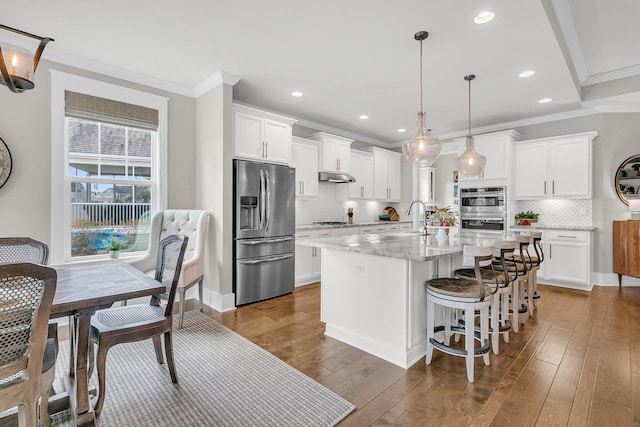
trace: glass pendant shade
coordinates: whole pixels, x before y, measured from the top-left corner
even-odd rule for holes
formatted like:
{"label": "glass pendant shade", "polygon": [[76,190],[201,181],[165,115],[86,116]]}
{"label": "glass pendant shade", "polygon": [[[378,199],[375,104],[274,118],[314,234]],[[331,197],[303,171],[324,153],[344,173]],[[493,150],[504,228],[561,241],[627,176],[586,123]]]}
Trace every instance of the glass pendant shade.
{"label": "glass pendant shade", "polygon": [[403,142],[402,147],[403,153],[407,161],[414,166],[419,168],[432,166],[439,156],[442,146],[442,144],[440,140],[432,136],[426,125],[426,115],[423,111],[417,114],[416,134],[413,137]]}
{"label": "glass pendant shade", "polygon": [[474,148],[473,136],[469,135],[466,138],[466,148],[463,154],[456,158],[456,167],[459,174],[467,177],[478,176],[482,173],[486,164],[486,156],[477,153]]}
{"label": "glass pendant shade", "polygon": [[478,176],[481,175],[486,164],[486,157],[476,152],[474,146],[474,140],[471,134],[471,81],[475,79],[476,75],[468,75],[463,78],[468,82],[468,89],[469,93],[468,102],[468,134],[466,137],[466,149],[460,156],[456,158],[456,167],[460,175],[468,177]]}
{"label": "glass pendant shade", "polygon": [[403,142],[402,147],[404,156],[409,163],[414,166],[420,168],[432,166],[439,156],[442,146],[441,141],[431,135],[431,133],[426,124],[426,115],[424,112],[422,98],[423,87],[422,76],[422,43],[428,36],[428,31],[420,31],[414,35],[414,39],[420,42],[420,111],[417,115],[416,124],[416,131],[413,137]]}
{"label": "glass pendant shade", "polygon": [[1,47],[5,65],[9,74],[13,80],[17,81],[26,80],[30,80],[33,72],[33,58],[35,51],[29,51],[26,47],[18,46],[13,44],[3,43]]}
{"label": "glass pendant shade", "polygon": [[45,46],[52,39],[31,34],[2,25],[0,25],[0,84],[6,85],[12,92],[19,93],[35,87],[31,79],[36,69]]}

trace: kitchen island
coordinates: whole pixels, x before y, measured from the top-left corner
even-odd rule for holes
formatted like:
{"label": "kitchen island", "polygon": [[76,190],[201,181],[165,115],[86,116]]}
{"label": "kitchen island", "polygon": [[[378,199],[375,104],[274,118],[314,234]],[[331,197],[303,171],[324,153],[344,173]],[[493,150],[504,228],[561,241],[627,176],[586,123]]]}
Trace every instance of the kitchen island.
{"label": "kitchen island", "polygon": [[432,236],[424,237],[416,233],[399,232],[397,233],[353,235],[312,239],[296,242],[303,245],[318,247],[322,249],[321,282],[321,319],[326,325],[325,334],[404,368],[408,368],[425,355],[426,347],[426,294],[424,288],[425,281],[439,275],[449,275],[452,269],[460,263],[463,244],[478,244],[477,239],[467,240],[453,244],[440,245]]}

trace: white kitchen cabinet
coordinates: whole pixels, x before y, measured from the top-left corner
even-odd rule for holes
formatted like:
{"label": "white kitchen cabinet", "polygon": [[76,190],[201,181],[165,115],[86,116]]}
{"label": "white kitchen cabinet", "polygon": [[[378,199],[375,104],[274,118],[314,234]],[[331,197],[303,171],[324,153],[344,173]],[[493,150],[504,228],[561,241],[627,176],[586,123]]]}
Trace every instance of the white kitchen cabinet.
{"label": "white kitchen cabinet", "polygon": [[307,136],[305,138],[320,142],[319,170],[327,172],[341,172],[346,173],[350,172],[350,147],[353,140],[335,135],[330,134],[323,132],[319,132]]}
{"label": "white kitchen cabinet", "polygon": [[377,200],[386,201],[400,201],[401,191],[401,164],[402,154],[392,151],[382,149],[375,147],[369,147],[364,150],[373,154],[373,198]]}
{"label": "white kitchen cabinet", "polygon": [[[295,244],[295,285],[300,286],[316,282],[320,280],[321,262],[321,249],[319,248]],[[332,235],[331,229],[325,229],[321,230],[307,230],[296,233],[296,241],[311,238],[328,237]]]}
{"label": "white kitchen cabinet", "polygon": [[291,166],[295,168],[296,172],[296,198],[316,198],[318,195],[318,168],[319,144],[315,141],[308,140],[301,138],[293,137],[292,152],[292,159]]}
{"label": "white kitchen cabinet", "polygon": [[543,278],[550,283],[562,284],[591,290],[591,233],[587,231],[566,231],[545,231],[543,238],[545,239],[545,254]]}
{"label": "white kitchen cabinet", "polygon": [[515,198],[520,200],[550,198],[577,199],[590,199],[592,192],[592,141],[597,135],[596,131],[584,133],[526,141],[514,145],[515,189]]}
{"label": "white kitchen cabinet", "polygon": [[546,195],[548,144],[544,143],[520,143],[515,145],[514,150],[515,176],[515,199],[534,199],[547,197]]}
{"label": "white kitchen cabinet", "polygon": [[426,203],[431,203],[435,202],[435,168],[429,167],[423,168],[414,168],[414,180],[417,179],[418,181],[416,185],[418,189],[418,199]]}
{"label": "white kitchen cabinet", "polygon": [[[460,174],[458,179],[462,182],[469,181],[483,181],[495,179],[505,180],[509,178],[511,174],[511,163],[513,142],[520,140],[521,135],[514,130],[505,131],[478,135],[474,136],[474,147],[476,151],[486,157],[486,164],[484,170],[480,176],[471,177],[467,177]],[[456,138],[458,149],[458,155],[462,154],[465,150],[466,146],[466,138]]]}
{"label": "white kitchen cabinet", "polygon": [[254,160],[276,163],[287,164],[291,163],[292,149],[292,133],[291,126],[297,121],[289,118],[242,105],[233,104],[233,140],[234,158]]}
{"label": "white kitchen cabinet", "polygon": [[356,199],[373,199],[373,154],[355,150],[351,150],[350,159],[350,174],[355,178],[356,182],[347,184],[347,199],[351,200]]}

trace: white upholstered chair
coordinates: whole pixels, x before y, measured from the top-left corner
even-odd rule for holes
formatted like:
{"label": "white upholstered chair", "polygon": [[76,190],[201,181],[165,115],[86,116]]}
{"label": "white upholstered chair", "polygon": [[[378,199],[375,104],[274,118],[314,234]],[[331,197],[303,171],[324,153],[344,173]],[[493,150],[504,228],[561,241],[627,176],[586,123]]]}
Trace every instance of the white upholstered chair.
{"label": "white upholstered chair", "polygon": [[147,253],[141,258],[130,262],[134,267],[151,275],[155,272],[159,242],[166,237],[172,235],[184,235],[189,238],[177,290],[179,297],[179,329],[183,326],[185,293],[194,285],[198,283],[199,289],[200,310],[203,310],[203,283],[205,238],[209,212],[202,210],[163,210],[154,214],[151,220],[149,242]]}

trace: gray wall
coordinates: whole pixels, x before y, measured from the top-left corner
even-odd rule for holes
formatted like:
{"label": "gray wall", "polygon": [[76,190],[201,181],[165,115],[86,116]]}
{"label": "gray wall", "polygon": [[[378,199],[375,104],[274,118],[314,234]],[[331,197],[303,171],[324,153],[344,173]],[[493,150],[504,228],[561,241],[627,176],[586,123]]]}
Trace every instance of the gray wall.
{"label": "gray wall", "polygon": [[13,94],[4,87],[0,87],[0,136],[10,148],[13,160],[13,171],[7,183],[0,190],[0,236],[29,236],[50,244],[51,226],[50,212],[51,208],[50,188],[51,184],[51,80],[50,68],[171,98],[168,105],[168,208],[190,208],[195,206],[195,171],[193,165],[195,157],[195,99],[147,87],[47,61],[42,61],[35,76],[35,89],[21,94]]}

